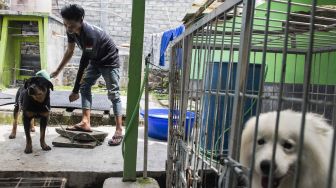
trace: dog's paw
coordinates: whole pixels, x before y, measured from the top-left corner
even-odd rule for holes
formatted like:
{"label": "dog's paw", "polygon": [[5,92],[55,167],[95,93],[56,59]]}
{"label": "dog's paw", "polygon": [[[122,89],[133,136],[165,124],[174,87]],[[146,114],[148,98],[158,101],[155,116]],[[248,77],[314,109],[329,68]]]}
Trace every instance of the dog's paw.
{"label": "dog's paw", "polygon": [[16,135],[14,134],[10,134],[9,137],[9,139],[15,139],[16,137]]}
{"label": "dog's paw", "polygon": [[43,145],[41,146],[43,150],[47,151],[51,150],[51,147],[45,144],[46,145]]}
{"label": "dog's paw", "polygon": [[24,151],[26,154],[29,154],[33,152],[32,148],[30,147],[26,147]]}

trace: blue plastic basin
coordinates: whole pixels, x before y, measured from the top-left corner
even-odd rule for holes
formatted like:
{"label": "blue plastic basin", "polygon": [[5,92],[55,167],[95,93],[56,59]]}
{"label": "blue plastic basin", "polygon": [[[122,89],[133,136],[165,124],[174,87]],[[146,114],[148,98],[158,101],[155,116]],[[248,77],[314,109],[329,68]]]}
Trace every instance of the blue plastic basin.
{"label": "blue plastic basin", "polygon": [[[167,140],[168,134],[168,123],[169,109],[149,109],[148,112],[148,135],[149,137],[161,140]],[[194,113],[192,112],[187,112],[186,119],[186,125],[185,129],[186,137],[188,132],[190,133],[194,123]],[[144,110],[139,113],[144,117]],[[177,122],[172,122],[175,123]]]}

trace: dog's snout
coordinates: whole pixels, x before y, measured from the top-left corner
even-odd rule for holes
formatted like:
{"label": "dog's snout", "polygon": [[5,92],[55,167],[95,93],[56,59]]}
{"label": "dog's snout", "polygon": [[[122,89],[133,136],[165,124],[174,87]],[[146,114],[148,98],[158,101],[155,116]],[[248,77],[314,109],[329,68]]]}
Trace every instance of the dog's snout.
{"label": "dog's snout", "polygon": [[[260,163],[260,168],[263,173],[263,174],[268,175],[270,173],[271,167],[271,161],[267,160],[265,160]],[[274,172],[277,168],[277,166],[274,162],[273,170]]]}
{"label": "dog's snout", "polygon": [[34,95],[35,91],[33,86],[29,86],[28,89],[28,94],[30,95]]}

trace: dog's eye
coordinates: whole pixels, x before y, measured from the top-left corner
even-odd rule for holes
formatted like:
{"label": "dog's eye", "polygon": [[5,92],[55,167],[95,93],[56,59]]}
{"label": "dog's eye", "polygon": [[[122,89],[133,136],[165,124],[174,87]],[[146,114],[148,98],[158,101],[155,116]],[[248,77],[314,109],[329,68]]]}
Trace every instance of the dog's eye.
{"label": "dog's eye", "polygon": [[284,148],[289,150],[292,149],[293,145],[291,143],[287,142],[286,142],[282,144],[284,145],[283,146]]}
{"label": "dog's eye", "polygon": [[262,138],[260,140],[259,138],[257,142],[258,144],[259,145],[263,145],[267,142]]}

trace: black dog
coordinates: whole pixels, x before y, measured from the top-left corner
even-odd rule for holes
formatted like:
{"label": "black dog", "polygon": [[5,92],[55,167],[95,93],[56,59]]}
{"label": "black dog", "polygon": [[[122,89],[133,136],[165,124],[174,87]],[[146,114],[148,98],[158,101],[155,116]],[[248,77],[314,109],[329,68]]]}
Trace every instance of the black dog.
{"label": "black dog", "polygon": [[16,98],[14,112],[14,119],[12,132],[9,138],[11,139],[15,138],[16,134],[18,113],[22,110],[22,117],[26,138],[26,147],[24,152],[28,154],[28,153],[32,153],[32,142],[30,134],[31,128],[31,123],[33,118],[40,118],[40,143],[43,150],[52,150],[45,142],[45,132],[47,124],[48,124],[50,108],[50,91],[49,89],[53,90],[53,84],[48,80],[43,77],[33,77],[25,81],[24,86],[19,89],[16,95]]}

